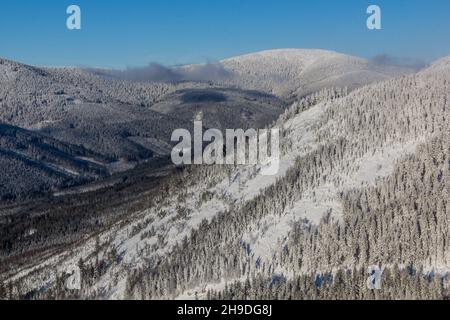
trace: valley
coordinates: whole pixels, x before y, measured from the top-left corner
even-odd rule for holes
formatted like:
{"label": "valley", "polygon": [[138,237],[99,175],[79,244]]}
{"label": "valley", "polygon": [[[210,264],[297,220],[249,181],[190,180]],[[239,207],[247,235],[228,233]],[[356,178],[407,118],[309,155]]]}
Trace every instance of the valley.
{"label": "valley", "polygon": [[[262,52],[220,61],[227,75],[208,82],[196,80],[136,82],[100,75],[88,70],[35,68],[4,60],[0,64],[0,159],[4,164],[0,180],[3,200],[0,210],[0,297],[36,299],[247,299],[448,298],[450,190],[450,140],[448,126],[450,114],[450,58],[444,58],[419,71],[401,67],[377,66],[363,59],[321,50],[288,49]],[[220,165],[174,166],[170,160],[172,131],[176,129],[193,130],[193,122],[201,114],[205,129],[276,128],[281,132],[280,170],[273,176],[261,175],[264,165]],[[376,294],[365,288],[365,271],[369,265],[381,265],[387,269],[385,286],[390,289]],[[66,269],[77,265],[82,275],[81,291],[65,289]],[[201,67],[193,65],[180,67],[184,74]],[[22,198],[31,190],[37,190],[35,196]]]}

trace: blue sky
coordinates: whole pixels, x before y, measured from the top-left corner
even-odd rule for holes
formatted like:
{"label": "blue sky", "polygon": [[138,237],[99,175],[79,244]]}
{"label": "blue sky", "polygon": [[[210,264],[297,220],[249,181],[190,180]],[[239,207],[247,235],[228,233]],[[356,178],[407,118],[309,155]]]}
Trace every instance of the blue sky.
{"label": "blue sky", "polygon": [[[138,66],[156,62],[170,65],[211,61],[245,53],[274,48],[317,48],[333,50],[364,57],[386,54],[401,57],[418,58],[430,61],[442,56],[450,55],[450,0],[233,0],[51,0],[2,0],[0,4],[0,56],[35,65],[116,67]],[[381,6],[383,31],[371,31],[366,28],[366,9],[371,3]],[[82,12],[82,31],[69,31],[66,27],[66,8],[71,4],[80,5]]]}

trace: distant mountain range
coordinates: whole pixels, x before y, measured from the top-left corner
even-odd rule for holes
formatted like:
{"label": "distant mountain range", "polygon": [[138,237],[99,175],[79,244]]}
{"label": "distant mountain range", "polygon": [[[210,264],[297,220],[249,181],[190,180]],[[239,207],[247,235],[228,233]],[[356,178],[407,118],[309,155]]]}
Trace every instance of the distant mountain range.
{"label": "distant mountain range", "polygon": [[[318,50],[274,50],[228,59],[218,63],[227,76],[209,81],[136,82],[115,79],[92,71],[72,68],[45,68],[33,67],[6,60],[0,58],[0,123],[21,128],[42,139],[53,139],[72,149],[82,149],[82,154],[96,154],[98,159],[83,155],[84,164],[67,166],[57,159],[47,159],[41,163],[38,158],[43,157],[47,151],[44,144],[30,163],[30,158],[17,157],[16,146],[11,151],[6,147],[0,158],[2,162],[16,164],[2,166],[2,177],[6,191],[0,191],[4,199],[24,198],[34,194],[42,195],[52,189],[81,183],[118,171],[122,171],[158,156],[167,156],[171,149],[170,134],[177,128],[192,129],[192,121],[201,113],[204,126],[208,128],[261,128],[273,122],[293,100],[328,87],[347,87],[351,89],[412,71],[406,69],[376,66],[365,60],[336,53]],[[14,188],[7,187],[6,180],[11,181],[8,177],[22,174],[15,170],[20,167],[25,168],[27,179],[20,178],[21,183],[16,183]],[[100,171],[94,175],[84,171],[83,166],[95,167]],[[201,66],[178,67],[193,72]],[[31,146],[20,146],[28,150]]]}
{"label": "distant mountain range", "polygon": [[[1,183],[12,186],[2,189],[5,204],[0,211],[0,296],[33,299],[55,298],[110,299],[414,299],[444,299],[449,296],[450,240],[450,58],[445,58],[420,71],[377,65],[367,60],[319,50],[275,50],[225,60],[219,63],[228,76],[208,81],[139,82],[122,80],[84,70],[34,68],[2,60],[0,66],[0,100],[2,125],[0,129],[0,159],[8,165],[2,166]],[[201,166],[174,168],[164,161],[170,149],[170,133],[173,128],[189,128],[200,113],[206,127],[276,127],[281,129],[281,167],[277,176],[259,175],[264,166]],[[383,290],[376,292],[366,289],[367,268],[373,264],[385,268]],[[69,290],[64,286],[68,269],[75,266],[81,270],[81,290]],[[51,190],[51,194],[29,202],[19,202],[19,195],[31,190]],[[200,66],[184,66],[186,71]]]}

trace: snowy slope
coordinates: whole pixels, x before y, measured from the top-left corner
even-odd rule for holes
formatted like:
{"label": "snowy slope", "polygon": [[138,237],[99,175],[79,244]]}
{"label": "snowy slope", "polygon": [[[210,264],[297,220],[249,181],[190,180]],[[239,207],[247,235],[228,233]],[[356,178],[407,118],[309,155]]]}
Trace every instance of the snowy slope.
{"label": "snowy slope", "polygon": [[412,72],[405,68],[385,67],[373,65],[367,60],[330,51],[320,50],[290,49],[279,49],[250,54],[224,60],[220,62],[234,77],[233,81],[239,85],[246,88],[266,91],[281,96],[303,96],[327,87],[343,87],[356,88],[366,84],[387,79],[395,75],[399,75]]}
{"label": "snowy slope", "polygon": [[[107,267],[93,282],[85,293],[86,297],[117,299],[140,295],[129,288],[129,278],[136,278],[139,284],[146,282],[164,284],[164,289],[156,297],[170,298],[192,296],[192,291],[221,287],[225,282],[244,278],[246,274],[261,272],[260,265],[268,266],[269,272],[291,276],[296,272],[308,272],[308,269],[292,270],[274,259],[285,247],[295,225],[303,223],[309,227],[319,225],[325,216],[341,222],[345,215],[342,195],[383,184],[383,179],[391,176],[397,166],[410,156],[418,153],[418,147],[443,133],[448,123],[449,75],[446,71],[447,59],[417,74],[369,85],[349,93],[325,90],[313,98],[308,97],[295,103],[277,123],[283,133],[281,167],[278,175],[267,177],[258,174],[262,167],[212,168],[198,168],[171,189],[161,189],[156,204],[135,212],[96,236],[87,237],[61,253],[37,260],[36,265],[26,266],[12,277],[13,280],[25,279],[29,289],[44,288],[56,282],[55,268],[62,272],[82,259],[86,264],[105,259]],[[266,52],[224,61],[226,68],[242,75],[242,86],[261,85],[278,94],[306,92],[312,88],[318,88],[332,80],[337,84],[345,84],[348,79],[360,80],[365,72],[373,72],[366,61],[329,52],[317,51],[288,50]],[[238,267],[246,270],[244,275],[238,271],[228,272],[224,266],[229,260],[242,262]],[[298,86],[307,74],[318,81]],[[335,61],[345,61],[345,67],[354,66],[350,74]],[[351,264],[352,257],[344,257],[341,262]],[[324,73],[334,75],[329,79],[320,78]],[[205,268],[215,276],[205,275]],[[191,279],[183,283],[182,276]],[[120,259],[110,253],[117,252]],[[284,83],[277,87],[273,83]]]}
{"label": "snowy slope", "polygon": [[[173,131],[179,128],[191,129],[193,119],[199,114],[203,114],[203,126],[210,128],[261,128],[273,122],[296,97],[330,87],[348,87],[352,89],[377,81],[402,74],[408,70],[394,69],[390,70],[372,66],[366,60],[328,51],[291,49],[268,51],[228,59],[218,63],[228,76],[220,80],[203,81],[158,82],[152,81],[140,83],[131,81],[123,81],[78,68],[50,68],[30,66],[0,58],[0,122],[35,131],[67,144],[79,145],[92,152],[99,153],[111,163],[128,162],[127,169],[157,156],[170,154],[170,138]],[[39,189],[42,184],[37,184],[34,188]],[[187,66],[194,69],[200,66]]]}

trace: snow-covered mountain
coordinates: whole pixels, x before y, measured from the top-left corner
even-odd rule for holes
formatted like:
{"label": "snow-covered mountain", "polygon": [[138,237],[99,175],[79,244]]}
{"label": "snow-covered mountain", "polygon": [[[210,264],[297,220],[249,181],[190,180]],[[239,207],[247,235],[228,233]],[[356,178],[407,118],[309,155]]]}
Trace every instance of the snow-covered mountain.
{"label": "snow-covered mountain", "polygon": [[[223,79],[218,78],[210,81],[164,81],[138,82],[121,80],[106,76],[99,72],[74,68],[45,68],[29,66],[0,58],[0,122],[28,130],[66,144],[82,147],[86,153],[97,154],[103,159],[100,163],[91,157],[84,157],[84,161],[94,160],[89,166],[99,166],[111,174],[131,168],[159,157],[166,157],[170,152],[172,145],[170,141],[171,133],[178,128],[192,129],[192,121],[201,113],[206,128],[261,128],[275,121],[294,98],[326,88],[336,87],[352,89],[376,81],[403,74],[408,70],[376,68],[365,60],[331,52],[316,50],[275,50],[229,59],[219,63],[220,67],[228,76]],[[66,185],[75,185],[92,178],[83,174],[78,179],[72,179],[73,175],[64,178],[65,182],[52,184],[38,175],[32,174],[36,179],[23,180],[16,192],[1,193],[0,198],[21,199],[33,194],[47,194],[50,190]],[[16,174],[15,166],[3,166],[3,180]],[[13,160],[21,167],[29,167],[30,163],[23,158]],[[73,168],[63,166],[59,171],[71,172]],[[44,163],[36,164],[45,170],[49,167]],[[194,69],[202,66],[187,66]],[[36,168],[29,168],[34,172]]]}
{"label": "snow-covered mountain", "polygon": [[389,66],[383,66],[372,63],[368,60],[330,51],[320,50],[290,49],[264,51],[228,59],[221,62],[225,69],[233,75],[233,81],[242,87],[270,92],[276,95],[299,97],[313,93],[327,87],[348,87],[352,89],[374,82],[387,79],[396,76],[412,72],[412,69]]}
{"label": "snow-covered mountain", "polygon": [[[100,163],[108,162],[102,156],[87,150],[80,146],[67,144],[31,131],[8,125],[0,124],[0,161],[2,169],[2,174],[0,188],[1,201],[12,200],[19,195],[31,198],[38,196],[42,196],[45,190],[66,187],[76,184],[86,183],[108,175],[108,168]],[[92,161],[85,160],[92,159]]]}
{"label": "snow-covered mountain", "polygon": [[[8,207],[0,216],[3,281],[11,287],[10,296],[34,298],[57,297],[118,299],[221,298],[249,299],[268,298],[443,298],[447,293],[445,275],[450,268],[450,139],[448,127],[450,112],[450,75],[446,58],[417,73],[389,79],[388,73],[375,72],[367,61],[322,51],[287,50],[267,52],[224,61],[225,68],[239,75],[241,90],[265,90],[277,96],[300,96],[273,124],[282,130],[282,148],[281,169],[277,176],[260,176],[261,166],[204,166],[179,169],[159,176],[143,167],[120,176],[119,182],[97,186],[92,193],[71,194],[31,207]],[[367,266],[377,264],[386,269],[385,290],[376,294],[365,289]],[[81,270],[81,290],[67,290],[64,286],[67,271],[75,266]],[[344,87],[376,81],[372,74],[379,75],[378,81],[355,90]],[[62,219],[69,210],[73,221]],[[25,221],[17,213],[27,213]],[[48,230],[56,230],[50,237]],[[235,78],[232,85],[239,85]]]}

